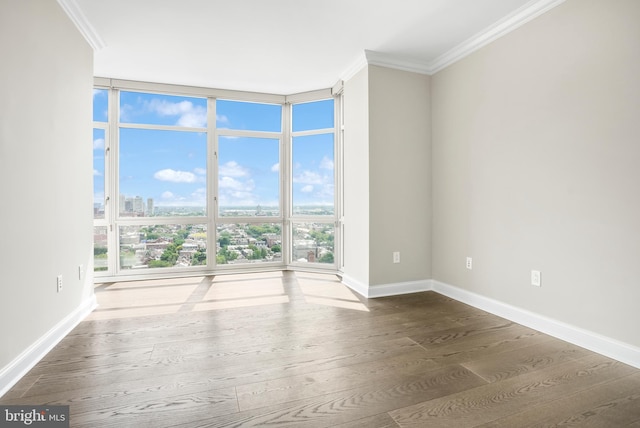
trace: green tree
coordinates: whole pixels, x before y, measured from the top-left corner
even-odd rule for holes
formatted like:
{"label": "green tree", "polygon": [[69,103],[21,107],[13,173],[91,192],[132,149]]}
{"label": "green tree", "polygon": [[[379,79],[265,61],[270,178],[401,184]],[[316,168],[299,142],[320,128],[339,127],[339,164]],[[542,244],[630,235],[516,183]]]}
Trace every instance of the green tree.
{"label": "green tree", "polygon": [[148,264],[149,267],[151,268],[170,267],[174,265],[171,262],[163,260],[150,260]]}
{"label": "green tree", "polygon": [[280,226],[276,225],[271,225],[267,224],[265,225],[250,225],[247,229],[247,234],[254,238],[259,238],[268,233],[272,233],[279,234],[280,232]]}
{"label": "green tree", "polygon": [[168,245],[162,254],[160,260],[168,263],[172,266],[176,264],[179,254],[180,250],[182,250],[182,246],[183,240],[176,240],[176,241]]}
{"label": "green tree", "polygon": [[319,260],[320,263],[327,263],[331,264],[334,263],[334,257],[333,253],[324,253]]}
{"label": "green tree", "polygon": [[[238,256],[236,252],[228,250],[229,249],[225,247],[220,249],[216,258],[218,264],[225,264],[236,259],[237,259]],[[221,260],[225,260],[223,262],[219,261]]]}
{"label": "green tree", "polygon": [[252,253],[248,258],[251,260],[260,260],[266,258],[267,252],[267,250],[263,248],[258,248],[257,246],[253,245],[249,245],[249,249],[253,252]]}
{"label": "green tree", "polygon": [[202,249],[198,249],[193,255],[191,264],[194,265],[205,265],[206,263],[206,251]]}
{"label": "green tree", "polygon": [[190,232],[191,226],[188,226],[187,229],[181,229],[175,232],[177,237],[183,241],[189,236]]}
{"label": "green tree", "polygon": [[231,235],[229,232],[225,231],[220,234],[220,236],[218,240],[219,243],[221,248],[226,248],[231,242]]}
{"label": "green tree", "polygon": [[319,244],[317,245],[328,246],[333,245],[334,237],[332,233],[329,233],[331,229],[325,229],[321,231],[314,231],[310,232],[310,236]]}

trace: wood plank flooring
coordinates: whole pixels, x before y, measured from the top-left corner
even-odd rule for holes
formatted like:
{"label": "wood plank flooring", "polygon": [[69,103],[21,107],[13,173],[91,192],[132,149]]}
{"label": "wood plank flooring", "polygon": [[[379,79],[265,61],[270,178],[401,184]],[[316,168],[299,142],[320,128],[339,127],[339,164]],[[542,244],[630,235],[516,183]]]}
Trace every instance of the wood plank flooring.
{"label": "wood plank flooring", "polygon": [[337,427],[346,428],[451,427],[640,427],[640,374],[639,370],[431,292],[367,300],[346,289],[335,276],[287,272],[100,284],[95,288],[100,307],[62,341],[8,393],[0,399],[0,404],[70,405],[71,427]]}

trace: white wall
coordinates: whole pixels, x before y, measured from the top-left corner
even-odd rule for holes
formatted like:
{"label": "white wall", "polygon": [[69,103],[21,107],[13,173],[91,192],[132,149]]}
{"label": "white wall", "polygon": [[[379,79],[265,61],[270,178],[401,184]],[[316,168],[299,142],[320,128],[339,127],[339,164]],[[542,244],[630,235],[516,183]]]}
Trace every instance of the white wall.
{"label": "white wall", "polygon": [[[430,109],[429,76],[377,66],[367,66],[344,84],[345,139],[344,143],[345,257],[344,262],[345,283],[367,296],[377,294],[370,291],[373,286],[388,286],[382,294],[416,291],[416,287],[426,287],[431,274],[430,212],[431,208]],[[400,252],[400,264],[394,264],[392,254],[395,250]],[[409,288],[405,283],[421,282]]]}
{"label": "white wall", "polygon": [[[369,173],[370,199],[370,285],[390,284],[424,280],[431,277],[431,147],[430,76],[377,66],[369,66],[369,144],[370,158]],[[400,264],[394,264],[392,254],[395,250],[400,252]]]}
{"label": "white wall", "polygon": [[[47,0],[1,0],[0,5],[0,94],[0,166],[2,245],[1,255],[2,275],[0,290],[0,393],[29,357],[33,357],[52,334],[51,329],[61,324],[92,299],[92,155],[91,140],[92,82],[92,50],[55,1]],[[63,292],[56,293],[56,277],[63,274]],[[86,272],[80,280],[77,268],[82,263]]]}
{"label": "white wall", "polygon": [[[635,346],[640,346],[640,310],[640,191],[640,1],[570,0],[432,77],[433,136],[433,279]],[[542,288],[530,286],[531,269],[542,270]],[[465,256],[474,257],[473,271],[464,269]]]}
{"label": "white wall", "polygon": [[344,155],[343,162],[344,166],[343,183],[344,217],[344,234],[343,238],[344,246],[344,276],[357,284],[369,284],[369,148],[368,69],[365,67],[344,84],[343,104],[344,108]]}

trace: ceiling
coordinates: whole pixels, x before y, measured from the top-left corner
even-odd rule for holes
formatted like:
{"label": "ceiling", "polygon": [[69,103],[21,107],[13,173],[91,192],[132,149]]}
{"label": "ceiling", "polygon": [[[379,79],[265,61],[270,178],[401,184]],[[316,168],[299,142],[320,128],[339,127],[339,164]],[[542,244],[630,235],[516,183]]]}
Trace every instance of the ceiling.
{"label": "ceiling", "polygon": [[369,64],[379,62],[430,74],[473,50],[554,6],[558,0],[164,0],[57,0],[94,48],[94,75],[103,77],[280,94],[285,95],[330,87],[365,63],[365,50]]}

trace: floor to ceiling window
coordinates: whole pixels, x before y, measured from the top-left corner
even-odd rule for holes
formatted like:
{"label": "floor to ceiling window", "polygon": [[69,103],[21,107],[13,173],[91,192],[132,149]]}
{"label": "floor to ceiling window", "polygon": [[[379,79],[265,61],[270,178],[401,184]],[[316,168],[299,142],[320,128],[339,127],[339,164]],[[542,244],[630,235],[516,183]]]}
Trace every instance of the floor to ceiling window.
{"label": "floor to ceiling window", "polygon": [[109,224],[106,217],[106,186],[108,181],[107,176],[108,169],[106,163],[107,155],[109,151],[108,144],[109,91],[104,89],[94,89],[93,96],[93,119],[94,123],[93,136],[93,190],[94,240],[94,272],[109,272],[109,245],[108,240]]}
{"label": "floor to ceiling window", "polygon": [[194,89],[162,86],[149,91],[149,84],[142,84],[143,90],[129,83],[125,88],[97,86],[94,92],[94,261],[96,277],[141,276],[283,268],[337,269],[336,246],[338,228],[335,156],[336,151],[335,100],[327,90],[299,101],[289,101],[286,97],[258,95],[254,101],[250,94],[222,91],[224,96]]}
{"label": "floor to ceiling window", "polygon": [[244,264],[279,264],[283,263],[282,248],[283,211],[282,206],[282,183],[280,169],[282,150],[282,105],[235,101],[218,99],[215,103],[216,111],[216,130],[217,186],[214,199],[216,203],[215,218],[217,236],[216,247],[216,265],[220,268],[234,268]]}
{"label": "floor to ceiling window", "polygon": [[334,99],[318,101],[293,104],[291,114],[291,166],[292,190],[291,195],[292,263],[335,264],[335,184],[334,163],[335,158]]}

